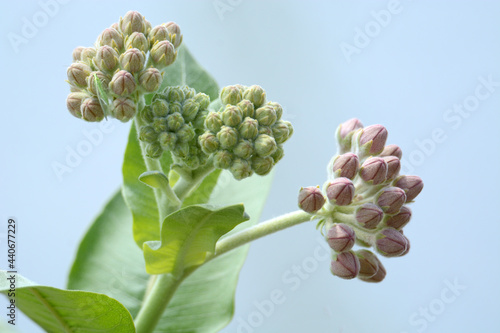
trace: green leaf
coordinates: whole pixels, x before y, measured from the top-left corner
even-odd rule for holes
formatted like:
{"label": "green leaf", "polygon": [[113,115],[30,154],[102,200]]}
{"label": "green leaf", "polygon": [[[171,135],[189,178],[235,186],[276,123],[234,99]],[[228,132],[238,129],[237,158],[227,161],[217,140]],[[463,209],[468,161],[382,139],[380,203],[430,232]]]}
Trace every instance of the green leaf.
{"label": "green leaf", "polygon": [[148,171],[146,172],[145,172],[139,176],[139,180],[145,184],[153,188],[162,189],[163,189],[169,186],[169,182],[167,176],[163,173],[159,171]]}
{"label": "green leaf", "polygon": [[204,178],[200,185],[197,189],[193,191],[185,198],[182,206],[185,207],[192,205],[199,204],[203,204],[208,202],[213,190],[217,183],[220,174],[222,170],[220,169],[216,169]]}
{"label": "green leaf", "polygon": [[[16,287],[15,292],[15,305],[35,322],[48,332],[54,333],[83,332],[90,332],[94,331],[116,333],[127,333],[136,332],[131,315],[124,306],[114,299],[102,294],[80,291],[68,291],[51,287],[39,286],[17,274],[15,278]],[[0,270],[0,293],[9,294],[10,284],[9,278],[11,274]]]}
{"label": "green leaf", "polygon": [[237,225],[249,219],[245,212],[242,204],[219,208],[215,208],[205,205],[195,205],[186,207],[171,214],[165,218],[161,230],[161,241],[145,242],[143,250],[146,263],[146,269],[149,274],[171,274],[179,278],[186,268],[193,268],[202,264],[214,253],[217,240],[222,236],[230,231]]}

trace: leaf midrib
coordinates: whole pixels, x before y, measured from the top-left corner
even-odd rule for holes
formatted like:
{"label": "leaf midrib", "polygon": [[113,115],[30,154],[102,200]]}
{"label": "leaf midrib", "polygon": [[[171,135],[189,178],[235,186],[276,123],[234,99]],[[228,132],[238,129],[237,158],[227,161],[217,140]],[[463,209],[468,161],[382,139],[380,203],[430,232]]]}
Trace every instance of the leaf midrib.
{"label": "leaf midrib", "polygon": [[42,295],[39,291],[34,288],[27,288],[46,308],[50,311],[62,327],[64,331],[65,332],[69,333],[73,333],[76,331],[73,331],[59,314],[56,310]]}

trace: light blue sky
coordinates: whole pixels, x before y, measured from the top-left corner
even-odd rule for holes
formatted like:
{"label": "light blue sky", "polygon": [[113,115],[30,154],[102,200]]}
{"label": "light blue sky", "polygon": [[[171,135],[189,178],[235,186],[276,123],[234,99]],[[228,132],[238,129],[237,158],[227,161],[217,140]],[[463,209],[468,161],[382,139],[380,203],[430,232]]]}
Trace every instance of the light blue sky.
{"label": "light blue sky", "polygon": [[[384,282],[376,285],[337,279],[329,273],[327,260],[316,260],[319,234],[310,222],[253,243],[237,291],[235,321],[222,332],[238,332],[238,326],[259,312],[257,304],[269,299],[273,289],[282,291],[286,300],[248,332],[330,332],[334,333],[499,332],[500,289],[498,285],[500,244],[500,219],[494,210],[498,207],[500,125],[500,3],[492,1],[255,1],[245,0],[191,1],[61,1],[50,17],[42,15],[44,1],[3,2],[1,51],[3,105],[2,114],[0,184],[1,220],[14,215],[19,221],[19,262],[21,274],[41,284],[63,287],[79,240],[110,194],[120,186],[122,157],[130,125],[112,121],[102,140],[67,173],[59,179],[52,168],[54,161],[64,163],[68,149],[76,149],[85,139],[85,132],[97,129],[99,125],[85,123],[70,116],[64,105],[69,89],[64,79],[75,46],[92,44],[99,33],[131,8],[140,11],[153,25],[172,20],[181,26],[185,42],[200,63],[212,73],[221,86],[235,83],[263,85],[270,98],[286,106],[285,116],[294,123],[295,135],[285,146],[286,156],[277,167],[276,178],[262,219],[266,219],[296,209],[296,197],[299,187],[321,184],[326,180],[326,164],[335,152],[334,131],[339,123],[356,116],[365,124],[382,123],[389,131],[389,143],[397,143],[403,150],[405,171],[423,177],[425,189],[412,207],[414,215],[405,232],[413,244],[409,256],[383,260],[389,274]],[[291,283],[294,265],[310,267],[308,276]],[[17,327],[23,332],[39,332],[23,317]],[[23,30],[26,21],[40,24],[36,31]],[[14,35],[25,38],[21,44],[11,43]],[[223,3],[227,11],[216,10]]]}

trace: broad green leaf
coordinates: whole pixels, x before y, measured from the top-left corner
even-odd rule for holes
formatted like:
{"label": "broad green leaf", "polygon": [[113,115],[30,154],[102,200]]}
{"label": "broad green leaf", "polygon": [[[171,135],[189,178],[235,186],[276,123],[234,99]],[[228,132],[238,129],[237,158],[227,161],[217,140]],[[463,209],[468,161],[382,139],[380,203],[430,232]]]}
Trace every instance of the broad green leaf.
{"label": "broad green leaf", "polygon": [[183,206],[184,207],[196,204],[203,204],[208,202],[213,190],[217,183],[221,170],[217,169],[205,177],[199,187],[184,199]]}
{"label": "broad green leaf", "polygon": [[167,176],[163,173],[159,171],[148,171],[146,172],[145,172],[139,176],[139,180],[145,184],[153,188],[162,189],[163,189],[169,186],[169,182]]}
{"label": "broad green leaf", "polygon": [[[29,317],[46,331],[51,333],[88,332],[133,333],[135,329],[131,315],[124,306],[114,299],[102,294],[82,291],[73,291],[63,290],[51,287],[39,286],[17,274],[15,278],[16,287],[15,292],[15,305]],[[0,271],[0,293],[9,294],[10,282],[6,279],[12,275],[4,271]]]}
{"label": "broad green leaf", "polygon": [[204,263],[210,255],[214,254],[216,243],[220,237],[232,230],[235,226],[250,219],[245,213],[243,205],[239,204],[220,208],[216,208],[205,205],[195,205],[186,207],[171,214],[165,218],[161,230],[161,241],[145,242],[143,250],[146,263],[146,269],[149,274],[172,274],[177,277],[183,273],[184,269],[198,266]]}
{"label": "broad green leaf", "polygon": [[[102,293],[116,299],[128,309],[134,318],[137,315],[148,284],[149,276],[145,271],[145,264],[142,251],[132,242],[132,217],[122,197],[121,193],[117,193],[107,205],[102,213],[91,226],[81,243],[69,277],[68,288]],[[230,322],[234,312],[234,297],[240,270],[244,263],[248,246],[242,246],[201,266],[180,285],[164,314],[155,332],[186,333],[184,332],[205,333],[217,332]],[[237,226],[235,230],[244,228],[258,221],[271,184],[272,176],[260,177],[256,176],[240,181],[234,180],[229,172],[223,171],[220,176],[212,197],[209,202],[213,204],[231,204],[244,203],[246,211],[252,219]]]}

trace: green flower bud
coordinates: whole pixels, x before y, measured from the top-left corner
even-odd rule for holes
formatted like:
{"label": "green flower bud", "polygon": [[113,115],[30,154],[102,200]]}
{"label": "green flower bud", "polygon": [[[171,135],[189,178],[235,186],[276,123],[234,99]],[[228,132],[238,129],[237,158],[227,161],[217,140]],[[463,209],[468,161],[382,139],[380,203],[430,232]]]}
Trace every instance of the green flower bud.
{"label": "green flower bud", "polygon": [[175,132],[179,130],[184,124],[184,119],[180,113],[176,112],[175,113],[168,115],[166,119],[168,128],[171,131]]}
{"label": "green flower bud", "polygon": [[266,102],[265,101],[266,96],[265,91],[261,87],[256,85],[252,85],[244,91],[243,96],[243,98],[248,100],[252,102],[257,109],[259,107]]}
{"label": "green flower bud", "polygon": [[145,142],[152,143],[156,141],[158,137],[157,133],[156,132],[152,126],[144,126],[140,128],[139,134],[139,138],[140,140]]}
{"label": "green flower bud", "polygon": [[236,156],[241,158],[244,159],[249,159],[252,155],[254,151],[252,142],[247,140],[240,140],[236,146],[234,147],[233,152]]}
{"label": "green flower bud", "polygon": [[154,129],[157,133],[159,133],[167,131],[167,120],[164,118],[155,118],[152,125]]}
{"label": "green flower bud", "polygon": [[81,54],[85,47],[79,46],[74,49],[72,55],[73,61],[76,62],[81,60]]}
{"label": "green flower bud", "polygon": [[145,63],[145,53],[136,48],[131,48],[126,51],[119,58],[122,68],[129,72],[134,73],[140,72],[143,68]]}
{"label": "green flower bud", "polygon": [[127,122],[128,121],[135,116],[137,109],[136,103],[132,99],[124,97],[119,97],[114,99],[112,105],[111,114],[117,119],[123,122]]}
{"label": "green flower bud", "polygon": [[171,42],[167,41],[162,41],[155,44],[150,51],[150,55],[156,68],[161,69],[171,64],[175,61],[177,54],[175,50],[174,46]]}
{"label": "green flower bud", "polygon": [[290,138],[293,134],[294,130],[292,124],[288,121],[284,121],[285,123],[288,127],[289,131],[288,138]]}
{"label": "green flower bud", "polygon": [[219,142],[215,135],[211,132],[208,131],[206,132],[200,136],[198,138],[199,143],[202,150],[204,152],[207,154],[211,154],[215,152],[219,147]]}
{"label": "green flower bud", "polygon": [[217,137],[219,141],[221,146],[223,149],[227,149],[231,148],[237,143],[238,139],[238,134],[234,128],[227,126],[222,126],[220,130],[217,134]]}
{"label": "green flower bud", "polygon": [[181,88],[184,94],[184,98],[187,99],[191,99],[195,97],[196,93],[195,89],[188,87],[190,86],[184,85],[186,86],[182,86]]}
{"label": "green flower bud", "polygon": [[152,105],[152,109],[155,116],[160,117],[165,117],[168,115],[169,111],[169,103],[162,99],[156,99],[153,103]]}
{"label": "green flower bud", "polygon": [[258,155],[262,157],[264,157],[268,156],[272,154],[276,151],[277,147],[277,146],[276,142],[274,138],[268,135],[264,134],[260,134],[255,141],[255,150]]}
{"label": "green flower bud", "polygon": [[253,118],[254,114],[254,107],[253,103],[248,100],[245,99],[241,101],[236,105],[240,108],[241,112],[242,110],[243,118],[249,117]]}
{"label": "green flower bud", "polygon": [[191,124],[185,124],[176,132],[179,141],[182,142],[188,142],[192,140],[195,136],[195,132]]}
{"label": "green flower bud", "polygon": [[252,165],[252,168],[255,173],[262,176],[268,174],[272,169],[274,165],[274,160],[271,156],[263,157],[254,156],[251,161]]}
{"label": "green flower bud", "polygon": [[76,62],[78,63],[73,63],[68,67],[67,72],[68,80],[70,84],[76,86],[76,87],[85,88],[87,84],[86,79],[90,74],[92,70],[91,69],[88,65],[82,62]]}
{"label": "green flower bud", "polygon": [[83,100],[89,97],[86,93],[78,92],[74,92],[69,94],[66,101],[67,107],[71,114],[77,118],[81,118],[82,117],[81,110],[81,105],[83,101]]}
{"label": "green flower bud", "polygon": [[205,130],[204,123],[207,116],[209,112],[208,110],[201,110],[203,111],[198,111],[196,118],[192,121],[192,124],[194,128],[203,132]]}
{"label": "green flower bud", "polygon": [[146,28],[146,30],[144,34],[147,35],[148,35],[152,28],[152,24],[146,19],[144,19]]}
{"label": "green flower bud", "polygon": [[126,35],[130,35],[134,32],[138,32],[145,33],[146,31],[146,21],[144,17],[140,13],[136,11],[128,11],[123,18],[120,18],[119,23],[120,30]]}
{"label": "green flower bud", "polygon": [[223,105],[227,104],[236,105],[241,101],[242,97],[242,93],[240,89],[238,87],[234,86],[227,86],[222,89],[220,94],[220,98],[222,102]]}
{"label": "green flower bud", "polygon": [[246,117],[240,125],[239,124],[238,130],[242,138],[252,140],[256,138],[259,133],[259,128],[258,121],[252,118],[248,117]]}
{"label": "green flower bud", "polygon": [[162,76],[161,72],[157,69],[153,67],[146,69],[140,73],[139,78],[139,83],[141,87],[142,88],[147,92],[154,92],[158,90],[161,85],[163,79]]}
{"label": "green flower bud", "polygon": [[267,134],[265,135],[273,136],[273,133],[271,127],[267,126],[260,126],[258,132],[258,134]]}
{"label": "green flower bud", "polygon": [[175,147],[173,151],[172,151],[174,155],[178,157],[183,159],[189,157],[190,155],[190,148],[188,143],[186,142],[178,142]]}
{"label": "green flower bud", "polygon": [[144,34],[140,32],[133,32],[131,35],[126,37],[125,40],[125,49],[128,49],[135,48],[145,53],[149,51],[149,44],[148,40]]}
{"label": "green flower bud", "polygon": [[141,120],[142,118],[145,122],[150,124],[151,123],[154,121],[154,116],[155,116],[151,107],[149,106],[145,106],[147,107],[144,107],[140,114]]}
{"label": "green flower bud", "polygon": [[193,97],[196,102],[200,105],[200,109],[204,110],[207,109],[210,103],[210,97],[207,95],[203,93],[198,93]]}
{"label": "green flower bud", "polygon": [[220,118],[220,114],[216,112],[210,112],[207,116],[205,120],[205,127],[209,130],[215,133],[219,132],[223,124],[222,120]]}
{"label": "green flower bud", "polygon": [[279,103],[275,102],[269,102],[265,105],[268,105],[274,108],[275,112],[276,112],[277,120],[280,120],[282,116],[283,112],[283,108],[282,107]]}
{"label": "green flower bud", "polygon": [[111,47],[118,51],[119,52],[124,49],[123,48],[123,40],[124,38],[122,34],[115,29],[111,28],[106,28],[101,34],[98,38],[97,43],[97,45],[102,47],[106,45]]}
{"label": "green flower bud", "polygon": [[184,90],[180,87],[170,87],[164,92],[167,96],[168,100],[172,102],[177,101],[175,102],[180,102],[184,101],[185,97],[184,94]]}
{"label": "green flower bud", "polygon": [[82,119],[83,119],[90,122],[97,122],[101,121],[104,117],[104,113],[102,108],[97,98],[87,98],[82,102],[81,106],[80,111],[82,115]]}
{"label": "green flower bud", "polygon": [[278,144],[281,144],[288,140],[289,136],[289,128],[285,122],[281,120],[279,120],[273,125],[271,129],[272,129],[273,136]]}
{"label": "green flower bud", "polygon": [[248,177],[252,175],[253,171],[251,166],[249,162],[246,160],[240,158],[236,158],[231,166],[229,170],[231,172],[235,179],[240,180]]}
{"label": "green flower bud", "polygon": [[82,61],[91,66],[92,66],[92,63],[93,59],[96,55],[96,49],[92,47],[87,47],[82,50],[80,57],[81,61]]}
{"label": "green flower bud", "polygon": [[162,155],[163,151],[162,147],[161,146],[158,142],[153,142],[155,143],[149,143],[146,148],[146,156],[148,156],[150,158],[154,158],[154,159],[158,158]]}
{"label": "green flower bud", "polygon": [[195,119],[199,109],[199,104],[193,100],[192,99],[188,99],[183,102],[182,107],[182,114],[186,122],[189,122]]}
{"label": "green flower bud", "polygon": [[169,105],[170,109],[170,113],[178,113],[182,114],[182,106],[180,102],[174,101],[176,102],[171,102]]}
{"label": "green flower bud", "polygon": [[89,76],[88,76],[86,80],[87,82],[87,90],[93,94],[98,96],[97,86],[95,76],[100,80],[102,87],[107,91],[110,80],[109,76],[100,71],[95,71],[97,72],[91,72]]}
{"label": "green flower bud", "polygon": [[160,25],[153,28],[152,28],[148,35],[148,39],[150,47],[152,47],[155,43],[167,40],[168,36],[168,32],[166,27],[164,25]]}
{"label": "green flower bud", "polygon": [[175,133],[171,132],[161,132],[158,137],[158,141],[164,150],[173,150],[177,142],[177,137]]}
{"label": "green flower bud", "polygon": [[134,78],[132,74],[125,70],[121,70],[115,73],[109,85],[109,89],[115,94],[121,96],[125,96],[129,95],[135,91],[136,87],[136,83]]}
{"label": "green flower bud", "polygon": [[242,119],[242,113],[240,109],[236,106],[231,105],[227,105],[221,115],[222,120],[226,126],[236,126],[241,123]]}
{"label": "green flower bud", "polygon": [[107,72],[113,72],[117,67],[119,63],[119,57],[117,51],[113,48],[107,45],[105,45],[100,47],[97,51],[96,56],[94,60],[95,66],[102,71]]}
{"label": "green flower bud", "polygon": [[284,148],[283,150],[282,145],[278,145],[277,149],[276,150],[271,156],[273,159],[275,164],[279,162],[284,156]]}
{"label": "green flower bud", "polygon": [[272,106],[267,105],[257,109],[255,112],[255,119],[257,119],[260,125],[268,126],[272,126],[276,121],[277,119],[276,112]]}
{"label": "green flower bud", "polygon": [[164,25],[168,32],[168,38],[171,43],[177,48],[181,45],[183,38],[180,28],[175,22],[169,22],[165,24]]}
{"label": "green flower bud", "polygon": [[213,160],[215,168],[224,169],[228,169],[231,165],[233,162],[234,157],[233,156],[229,151],[225,150],[221,150],[214,154],[214,156]]}

